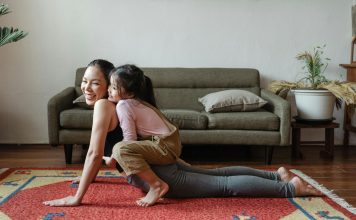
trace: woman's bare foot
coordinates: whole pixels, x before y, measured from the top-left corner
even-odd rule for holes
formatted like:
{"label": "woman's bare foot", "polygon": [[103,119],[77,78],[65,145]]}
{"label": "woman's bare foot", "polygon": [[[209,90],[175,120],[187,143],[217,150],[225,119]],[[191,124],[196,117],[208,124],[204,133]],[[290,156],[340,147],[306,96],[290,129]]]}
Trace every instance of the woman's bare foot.
{"label": "woman's bare foot", "polygon": [[284,182],[288,182],[292,179],[292,175],[291,177],[289,170],[284,167],[280,167],[277,171],[277,172],[280,176],[281,180]]}
{"label": "woman's bare foot", "polygon": [[168,184],[162,181],[157,181],[154,187],[150,187],[150,189],[146,196],[136,201],[136,202],[139,206],[146,207],[150,206],[154,204],[161,198],[166,194],[169,188]]}
{"label": "woman's bare foot", "polygon": [[116,160],[115,159],[111,157],[103,156],[103,158],[102,158],[105,162],[105,164],[109,167],[115,167],[116,163]]}
{"label": "woman's bare foot", "polygon": [[294,185],[295,189],[295,197],[302,196],[322,196],[323,194],[319,191],[314,188],[310,185],[306,183],[299,177],[294,177],[289,181]]}

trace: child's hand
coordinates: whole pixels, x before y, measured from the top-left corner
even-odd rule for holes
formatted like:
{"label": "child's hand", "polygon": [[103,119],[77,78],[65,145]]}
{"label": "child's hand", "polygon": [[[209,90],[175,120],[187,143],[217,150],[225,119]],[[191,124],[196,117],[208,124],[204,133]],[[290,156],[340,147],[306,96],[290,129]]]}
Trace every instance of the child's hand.
{"label": "child's hand", "polygon": [[81,176],[76,176],[78,177],[75,177],[70,180],[72,184],[79,184]]}

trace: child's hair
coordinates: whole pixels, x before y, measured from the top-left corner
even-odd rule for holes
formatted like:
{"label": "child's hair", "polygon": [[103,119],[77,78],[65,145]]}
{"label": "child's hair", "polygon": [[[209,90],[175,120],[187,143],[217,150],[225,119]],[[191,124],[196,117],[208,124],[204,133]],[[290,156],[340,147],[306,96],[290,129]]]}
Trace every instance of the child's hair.
{"label": "child's hair", "polygon": [[103,74],[106,81],[109,86],[110,83],[110,76],[109,78],[110,72],[114,69],[114,65],[110,62],[106,60],[101,59],[97,59],[92,61],[87,65],[87,67],[94,66],[98,67],[101,71]]}
{"label": "child's hair", "polygon": [[133,93],[134,97],[142,100],[147,102],[153,106],[157,107],[154,94],[152,81],[149,77],[145,76],[141,69],[134,65],[126,64],[127,65],[120,66],[115,68],[111,71],[110,76],[114,77],[118,85],[124,88],[126,92]]}

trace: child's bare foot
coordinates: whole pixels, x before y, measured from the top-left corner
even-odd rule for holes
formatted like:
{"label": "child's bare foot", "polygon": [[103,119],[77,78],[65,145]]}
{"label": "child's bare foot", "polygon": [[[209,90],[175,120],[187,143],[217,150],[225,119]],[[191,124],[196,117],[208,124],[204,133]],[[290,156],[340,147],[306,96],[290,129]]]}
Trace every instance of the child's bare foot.
{"label": "child's bare foot", "polygon": [[295,189],[295,196],[322,196],[323,194],[319,191],[314,188],[310,185],[306,183],[298,177],[294,177],[289,181],[294,185]]}
{"label": "child's bare foot", "polygon": [[284,182],[289,182],[291,179],[292,178],[289,171],[285,168],[284,167],[280,167],[277,171],[277,172],[280,176],[281,180]]}
{"label": "child's bare foot", "polygon": [[168,184],[162,181],[157,181],[156,186],[154,187],[150,187],[150,189],[148,193],[147,193],[145,197],[138,200],[136,202],[139,206],[146,207],[153,205],[158,200],[166,194],[169,188]]}
{"label": "child's bare foot", "polygon": [[82,176],[78,176],[71,179],[72,184],[79,184],[81,177]]}
{"label": "child's bare foot", "polygon": [[103,156],[102,158],[105,162],[105,164],[109,167],[115,167],[116,163],[116,160],[115,159],[111,157]]}

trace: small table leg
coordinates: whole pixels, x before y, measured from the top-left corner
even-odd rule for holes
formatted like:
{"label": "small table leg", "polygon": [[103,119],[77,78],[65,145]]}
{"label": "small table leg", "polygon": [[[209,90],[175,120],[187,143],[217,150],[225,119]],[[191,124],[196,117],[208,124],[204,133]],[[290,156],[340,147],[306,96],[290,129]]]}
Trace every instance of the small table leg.
{"label": "small table leg", "polygon": [[343,127],[344,133],[343,142],[343,146],[346,147],[349,145],[349,127],[351,123],[351,117],[350,119],[349,114],[350,108],[353,108],[353,106],[346,105],[345,107],[344,114],[344,123]]}
{"label": "small table leg", "polygon": [[301,129],[299,128],[292,128],[292,158],[296,159],[300,159],[304,157],[303,156],[300,150],[300,145],[301,133]]}
{"label": "small table leg", "polygon": [[325,128],[325,149],[320,151],[320,155],[323,157],[330,159],[332,159],[334,154],[334,128]]}

